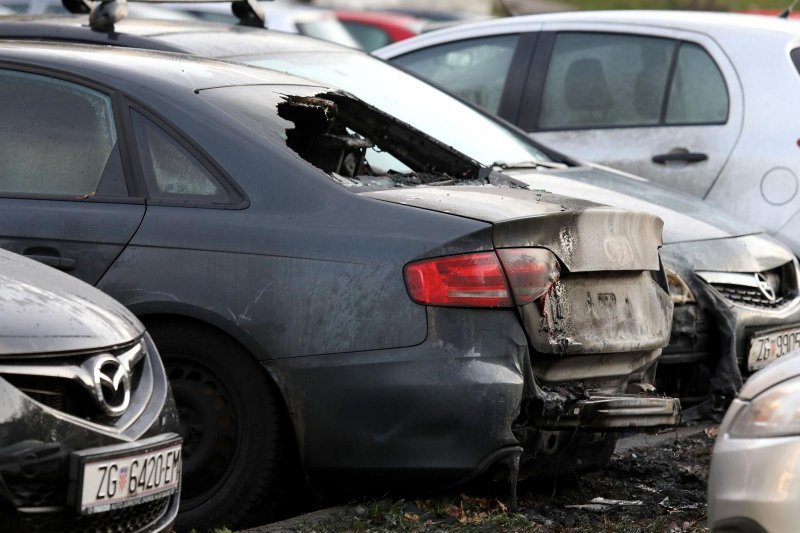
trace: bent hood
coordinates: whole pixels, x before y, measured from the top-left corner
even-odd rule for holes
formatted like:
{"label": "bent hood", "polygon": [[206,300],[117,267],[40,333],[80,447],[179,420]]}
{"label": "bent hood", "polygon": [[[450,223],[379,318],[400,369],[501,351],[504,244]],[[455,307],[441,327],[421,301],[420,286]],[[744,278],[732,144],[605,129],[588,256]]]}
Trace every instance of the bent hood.
{"label": "bent hood", "polygon": [[594,201],[620,208],[651,213],[664,220],[663,243],[671,243],[728,238],[759,233],[764,231],[752,225],[740,222],[721,210],[695,197],[670,190],[638,177],[597,166],[583,166],[552,170],[512,170],[503,172],[535,189],[541,189],[558,194]]}
{"label": "bent hood", "polygon": [[490,186],[447,186],[381,190],[361,194],[377,199],[446,213],[491,223],[493,227],[493,242],[496,248],[521,247],[544,247],[553,252],[570,272],[581,272],[615,270],[659,270],[658,248],[661,243],[662,221],[655,215],[602,206],[591,202],[528,189]]}
{"label": "bent hood", "polygon": [[81,351],[105,348],[126,343],[138,338],[144,331],[143,325],[122,305],[98,290],[72,277],[36,262],[0,249],[0,356]]}

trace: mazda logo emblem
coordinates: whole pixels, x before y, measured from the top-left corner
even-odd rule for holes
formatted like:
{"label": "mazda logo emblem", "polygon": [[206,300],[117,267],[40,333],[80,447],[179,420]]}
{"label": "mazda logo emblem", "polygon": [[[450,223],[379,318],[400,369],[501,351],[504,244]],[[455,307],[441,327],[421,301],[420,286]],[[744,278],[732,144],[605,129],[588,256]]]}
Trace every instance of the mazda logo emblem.
{"label": "mazda logo emblem", "polygon": [[118,416],[124,413],[130,404],[131,390],[131,380],[129,370],[116,357],[106,354],[94,358],[92,365],[92,374],[95,400],[103,411],[109,415]]}
{"label": "mazda logo emblem", "polygon": [[764,296],[769,302],[775,302],[777,298],[775,291],[764,275],[760,273],[756,273],[755,277],[757,285],[761,292]]}

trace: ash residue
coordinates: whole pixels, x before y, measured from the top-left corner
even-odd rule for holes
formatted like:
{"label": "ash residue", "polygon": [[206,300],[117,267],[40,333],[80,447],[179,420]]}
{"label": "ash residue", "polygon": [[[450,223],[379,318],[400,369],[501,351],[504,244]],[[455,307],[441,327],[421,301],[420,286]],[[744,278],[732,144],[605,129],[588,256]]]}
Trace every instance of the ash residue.
{"label": "ash residue", "polygon": [[[706,490],[711,451],[714,440],[703,433],[693,436],[668,442],[656,447],[638,448],[615,454],[611,462],[604,468],[586,475],[527,486],[521,491],[520,506],[533,521],[543,525],[542,517],[546,519],[544,531],[611,531],[618,532],[663,531],[704,531],[706,516]],[[629,504],[603,504],[602,500],[620,500]],[[590,505],[592,500],[601,501],[601,505]],[[642,505],[630,504],[639,500]]]}

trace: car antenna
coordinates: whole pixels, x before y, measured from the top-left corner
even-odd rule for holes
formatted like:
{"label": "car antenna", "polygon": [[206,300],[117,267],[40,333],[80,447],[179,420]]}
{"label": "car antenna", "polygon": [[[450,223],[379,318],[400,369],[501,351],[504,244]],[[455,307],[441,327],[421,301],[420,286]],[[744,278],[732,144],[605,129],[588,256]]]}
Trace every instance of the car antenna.
{"label": "car antenna", "polygon": [[[89,13],[89,24],[91,29],[99,32],[110,33],[114,31],[114,24],[125,18],[128,13],[128,0],[102,0],[95,2],[88,0],[61,0],[64,8],[69,12],[75,14],[84,14]],[[265,13],[257,0],[217,0],[217,1],[230,1],[233,14],[239,19],[239,26],[266,27]],[[176,0],[138,0],[147,3],[154,3],[176,1]],[[177,0],[183,3],[189,3],[208,0]]]}
{"label": "car antenna", "polygon": [[786,19],[788,18],[798,1],[799,0],[793,0],[791,4],[778,15],[779,18]]}

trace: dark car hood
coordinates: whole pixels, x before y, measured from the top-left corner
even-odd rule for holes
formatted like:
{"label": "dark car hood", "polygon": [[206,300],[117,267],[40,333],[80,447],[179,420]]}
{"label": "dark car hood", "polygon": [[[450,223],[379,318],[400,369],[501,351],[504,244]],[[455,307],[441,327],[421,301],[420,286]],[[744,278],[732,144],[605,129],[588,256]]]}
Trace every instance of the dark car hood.
{"label": "dark car hood", "polygon": [[742,223],[708,203],[694,197],[672,191],[641,178],[597,166],[583,166],[554,170],[514,170],[505,172],[534,189],[541,189],[558,194],[590,200],[616,207],[655,214],[664,221],[663,239],[665,243],[672,243],[725,238],[760,233],[760,229],[749,224]]}
{"label": "dark car hood", "polygon": [[654,215],[607,207],[583,200],[522,188],[487,186],[420,187],[375,191],[361,194],[377,199],[446,213],[491,223],[493,227],[493,239],[495,247],[544,247],[554,252],[571,272],[582,272],[606,270],[659,270],[658,248],[661,243],[662,221]]}
{"label": "dark car hood", "polygon": [[126,308],[98,290],[72,277],[30,260],[0,249],[0,356],[80,351],[103,348],[126,343],[135,339],[143,333],[144,327]]}

